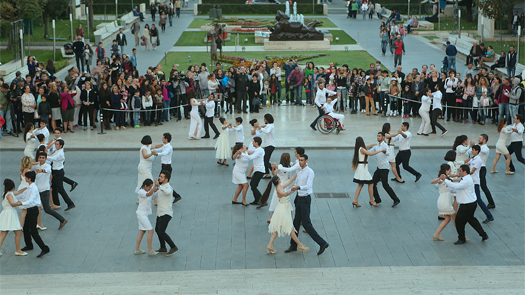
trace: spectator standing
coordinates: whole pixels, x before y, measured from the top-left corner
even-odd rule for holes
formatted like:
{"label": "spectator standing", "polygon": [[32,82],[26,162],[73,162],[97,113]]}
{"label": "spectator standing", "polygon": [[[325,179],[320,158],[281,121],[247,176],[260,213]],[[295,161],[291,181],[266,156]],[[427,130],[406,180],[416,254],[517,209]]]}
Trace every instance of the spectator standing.
{"label": "spectator standing", "polygon": [[102,42],[99,42],[99,43],[96,49],[95,50],[97,61],[97,62],[99,61],[104,62],[105,56],[105,49],[103,47]]}
{"label": "spectator standing", "polygon": [[520,21],[520,16],[518,15],[518,11],[515,11],[515,13],[512,17],[512,36],[516,37],[517,36],[517,32]]}
{"label": "spectator standing", "polygon": [[182,5],[181,1],[180,0],[176,0],[175,3],[175,10],[177,18],[180,18],[180,12]]}
{"label": "spectator standing", "polygon": [[456,70],[456,56],[458,51],[457,50],[456,46],[451,44],[450,41],[447,41],[446,53],[448,60],[448,65],[449,69],[453,69]]}
{"label": "spectator standing", "polygon": [[155,15],[157,11],[157,6],[156,8],[155,2],[151,2],[150,8],[150,12],[152,19],[153,22],[155,22]]}
{"label": "spectator standing", "polygon": [[135,39],[135,46],[139,46],[140,44],[140,26],[139,21],[140,20],[136,19],[132,26],[132,30],[131,30],[134,35]]}
{"label": "spectator standing", "polygon": [[287,80],[289,84],[293,85],[296,98],[295,104],[303,106],[302,105],[302,93],[303,87],[304,73],[296,66],[293,71],[288,77]]}
{"label": "spectator standing", "polygon": [[124,54],[124,46],[127,46],[127,41],[126,36],[123,32],[123,29],[121,28],[120,27],[119,32],[116,37],[117,44],[119,47],[119,51],[121,55]]}
{"label": "spectator standing", "polygon": [[507,54],[506,58],[506,62],[507,74],[509,79],[513,77],[514,77],[516,68],[517,59],[517,55],[515,51],[514,50],[514,46],[512,45],[510,46],[510,50]]}
{"label": "spectator standing", "polygon": [[83,57],[85,44],[82,41],[82,37],[78,36],[76,41],[73,44],[73,49],[75,56],[78,70],[79,69],[81,69],[82,73],[84,70],[84,59]]}

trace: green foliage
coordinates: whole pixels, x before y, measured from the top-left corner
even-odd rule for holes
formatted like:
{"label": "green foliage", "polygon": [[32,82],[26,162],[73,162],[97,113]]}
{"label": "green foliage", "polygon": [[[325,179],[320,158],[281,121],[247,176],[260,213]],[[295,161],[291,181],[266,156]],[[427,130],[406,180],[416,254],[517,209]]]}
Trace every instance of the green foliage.
{"label": "green foliage", "polygon": [[515,4],[515,0],[475,0],[475,4],[480,10],[482,15],[488,18],[492,18],[497,21],[501,21],[505,17],[511,12]]}
{"label": "green foliage", "polygon": [[22,18],[34,20],[38,18],[42,15],[43,11],[42,5],[46,5],[45,4],[46,1],[36,0],[18,0],[17,6],[19,7],[19,11],[21,15]]}
{"label": "green foliage", "polygon": [[[222,10],[223,14],[237,14],[241,15],[260,14],[267,14],[271,15],[276,13],[278,10],[285,11],[285,5],[257,5],[235,4],[221,4],[220,7]],[[297,14],[312,14],[312,4],[297,4]],[[216,4],[202,4],[198,6],[199,14],[208,14],[209,10]],[[314,14],[323,14],[323,5],[315,5]]]}
{"label": "green foliage", "polygon": [[[226,1],[222,0],[202,0],[202,3],[205,4],[219,4],[221,5],[225,3],[226,2],[229,4],[239,4],[248,5],[250,4],[245,4],[247,0],[230,0]],[[299,6],[299,4],[312,4],[312,1],[310,0],[293,0],[293,2],[297,2]],[[269,3],[267,4],[251,4],[256,6],[269,5],[278,5],[276,4]],[[291,10],[293,6],[291,4],[290,8]]]}
{"label": "green foliage", "polygon": [[67,8],[69,3],[69,0],[49,0],[44,7],[44,16],[53,19],[59,18],[66,17]]}
{"label": "green foliage", "polygon": [[10,0],[6,0],[4,1],[0,1],[0,17],[4,19],[8,19],[16,13],[16,9],[14,5],[14,1]]}

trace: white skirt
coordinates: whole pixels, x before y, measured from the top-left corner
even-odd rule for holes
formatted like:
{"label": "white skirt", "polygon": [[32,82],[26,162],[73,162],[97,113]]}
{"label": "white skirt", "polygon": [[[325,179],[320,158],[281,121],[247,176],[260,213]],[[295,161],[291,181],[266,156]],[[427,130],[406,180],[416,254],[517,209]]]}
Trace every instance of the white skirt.
{"label": "white skirt", "polygon": [[389,157],[388,159],[389,163],[393,163],[397,162],[395,160],[395,147],[392,145],[390,145],[389,148]]}
{"label": "white skirt", "polygon": [[292,206],[288,197],[282,197],[277,205],[269,225],[269,233],[277,232],[279,237],[286,236],[290,235],[293,228],[293,220],[291,210],[292,212]]}
{"label": "white skirt", "polygon": [[233,184],[244,184],[248,182],[247,180],[246,173],[245,171],[241,171],[241,169],[236,169],[237,165],[234,167],[232,175],[232,180]]}
{"label": "white skirt", "polygon": [[139,227],[139,230],[153,230],[153,228],[150,221],[148,217],[148,215],[137,214],[138,223]]}
{"label": "white skirt", "polygon": [[215,146],[216,152],[215,158],[218,159],[227,159],[231,158],[232,154],[231,149],[229,145],[229,141],[228,132],[227,132],[223,130],[216,142]]}
{"label": "white skirt", "polygon": [[22,230],[17,212],[15,209],[11,208],[5,208],[0,214],[0,231],[15,231]]}
{"label": "white skirt", "polygon": [[441,193],[438,198],[437,203],[438,210],[440,215],[449,215],[454,214],[456,213],[453,206],[454,199],[451,193]]}

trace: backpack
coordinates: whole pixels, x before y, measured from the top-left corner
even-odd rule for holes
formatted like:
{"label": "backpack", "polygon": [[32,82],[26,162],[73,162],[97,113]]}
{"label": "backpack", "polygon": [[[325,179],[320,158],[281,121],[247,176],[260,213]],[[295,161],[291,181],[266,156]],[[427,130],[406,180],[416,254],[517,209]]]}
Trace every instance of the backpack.
{"label": "backpack", "polygon": [[65,54],[68,55],[73,55],[74,53],[73,49],[73,45],[71,43],[67,43],[63,46],[64,48]]}
{"label": "backpack", "polygon": [[524,94],[524,90],[522,87],[518,86],[517,86],[513,89],[511,90],[509,98],[509,103],[512,104],[519,104],[520,100]]}

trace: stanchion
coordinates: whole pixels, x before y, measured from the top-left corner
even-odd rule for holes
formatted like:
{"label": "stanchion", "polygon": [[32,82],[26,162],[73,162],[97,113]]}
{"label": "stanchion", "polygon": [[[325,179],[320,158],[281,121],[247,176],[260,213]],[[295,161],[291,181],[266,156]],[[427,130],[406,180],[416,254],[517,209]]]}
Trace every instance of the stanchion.
{"label": "stanchion", "polygon": [[100,121],[99,119],[100,123],[101,129],[99,133],[97,134],[107,134],[104,131],[104,120],[103,111],[101,108],[100,115]]}

